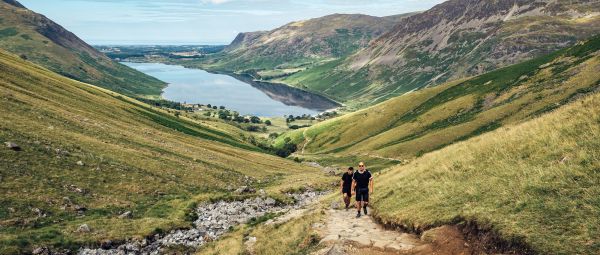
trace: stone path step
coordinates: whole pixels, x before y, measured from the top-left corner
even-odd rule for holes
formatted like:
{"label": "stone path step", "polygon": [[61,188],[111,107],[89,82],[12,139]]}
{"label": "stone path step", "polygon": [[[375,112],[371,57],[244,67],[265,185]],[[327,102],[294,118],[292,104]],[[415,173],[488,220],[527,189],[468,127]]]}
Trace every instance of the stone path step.
{"label": "stone path step", "polygon": [[322,238],[320,242],[325,248],[314,253],[314,255],[353,254],[425,254],[432,249],[430,244],[422,241],[415,235],[388,230],[375,223],[371,217],[363,215],[361,218],[355,218],[356,210],[332,210],[327,211],[328,215],[326,222],[314,226]]}

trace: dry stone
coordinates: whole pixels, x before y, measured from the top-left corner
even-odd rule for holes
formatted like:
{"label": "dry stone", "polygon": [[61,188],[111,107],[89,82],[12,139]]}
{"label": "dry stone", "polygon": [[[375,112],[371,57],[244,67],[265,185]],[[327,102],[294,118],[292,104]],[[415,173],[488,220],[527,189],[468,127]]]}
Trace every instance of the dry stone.
{"label": "dry stone", "polygon": [[83,224],[79,226],[76,232],[82,233],[86,233],[91,232],[91,231],[90,227],[86,224]]}
{"label": "dry stone", "polygon": [[84,248],[80,250],[78,254],[85,255],[111,255],[130,254],[127,252],[134,252],[131,254],[162,254],[165,247],[174,246],[181,246],[193,248],[198,248],[228,232],[230,227],[258,218],[268,213],[286,212],[292,209],[297,210],[309,204],[316,202],[324,193],[309,192],[298,194],[287,194],[297,202],[289,205],[278,205],[274,199],[261,197],[251,198],[240,201],[221,201],[213,203],[200,204],[196,209],[197,219],[193,224],[194,228],[175,230],[170,232],[162,236],[156,235],[151,241],[147,240],[127,243],[114,248],[108,248],[92,249]]}
{"label": "dry stone", "polygon": [[20,151],[21,149],[21,147],[15,143],[13,142],[5,142],[6,147],[9,149],[16,151]]}
{"label": "dry stone", "polygon": [[127,211],[122,214],[118,216],[120,217],[118,218],[123,219],[129,219],[133,217],[133,215],[131,211]]}
{"label": "dry stone", "polygon": [[329,248],[314,253],[314,255],[329,254],[326,252],[337,246],[344,248],[339,250],[354,251],[349,254],[361,254],[360,249],[375,250],[386,254],[404,252],[408,252],[418,248],[417,245],[426,245],[414,235],[384,229],[368,216],[363,216],[359,218],[355,218],[356,210],[336,210],[332,209],[328,211],[324,224],[314,224],[313,226],[322,238],[321,244]]}

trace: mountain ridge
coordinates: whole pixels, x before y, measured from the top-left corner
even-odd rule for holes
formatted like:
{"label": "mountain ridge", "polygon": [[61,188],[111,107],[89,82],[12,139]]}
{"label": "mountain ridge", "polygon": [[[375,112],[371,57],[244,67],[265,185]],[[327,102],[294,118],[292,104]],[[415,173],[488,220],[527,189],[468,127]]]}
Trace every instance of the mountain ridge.
{"label": "mountain ridge", "polygon": [[291,22],[269,31],[262,31],[239,33],[229,46],[225,48],[224,52],[200,63],[209,68],[216,68],[231,71],[245,71],[251,69],[275,69],[288,67],[292,68],[305,66],[331,58],[345,57],[359,49],[366,47],[369,42],[389,29],[397,22],[413,14],[413,13],[383,17],[379,17],[361,14],[334,14],[312,19]]}
{"label": "mountain ridge", "polygon": [[[329,55],[321,61],[293,60],[278,57],[277,52],[270,52],[258,62],[241,60],[244,64],[233,63],[237,56],[256,52],[238,46],[235,51],[225,52],[205,62],[199,61],[195,66],[208,69],[224,69],[231,72],[242,72],[250,70],[259,78],[287,84],[327,96],[337,101],[347,103],[351,109],[362,108],[411,91],[449,81],[479,74],[546,54],[573,45],[579,40],[588,38],[600,32],[600,5],[597,1],[579,0],[575,1],[527,0],[495,1],[471,0],[450,0],[437,5],[427,11],[411,14],[395,21],[393,27],[371,40],[365,45],[345,54],[334,56]],[[240,37],[233,41],[238,44],[242,39],[260,38],[277,30],[247,34],[249,38]],[[273,46],[271,41],[254,42],[254,48],[262,47],[266,49]],[[288,55],[306,52],[293,47],[287,47]]]}
{"label": "mountain ridge", "polygon": [[118,63],[112,60],[92,47],[74,34],[45,16],[34,12],[28,9],[15,0],[5,0],[0,2],[0,42],[0,47],[18,55],[22,58],[40,65],[73,79],[93,84],[132,96],[143,96],[158,97],[166,85],[164,82]]}

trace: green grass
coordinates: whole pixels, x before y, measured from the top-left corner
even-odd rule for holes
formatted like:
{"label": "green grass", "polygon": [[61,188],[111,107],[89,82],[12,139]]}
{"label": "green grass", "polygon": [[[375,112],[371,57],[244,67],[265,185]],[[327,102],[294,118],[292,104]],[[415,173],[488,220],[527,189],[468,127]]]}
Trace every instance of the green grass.
{"label": "green grass", "polygon": [[[1,147],[0,152],[0,254],[27,253],[35,246],[47,245],[55,247],[72,248],[87,244],[97,244],[103,240],[122,240],[142,237],[157,231],[187,226],[191,223],[190,212],[195,203],[232,195],[227,190],[228,186],[250,185],[264,190],[275,198],[283,197],[282,192],[310,186],[318,188],[331,181],[320,170],[263,153],[245,139],[249,134],[223,122],[206,120],[196,121],[182,117],[178,118],[167,112],[104,89],[68,79],[4,51],[0,51],[0,115],[0,142],[12,141],[22,147],[20,152]],[[74,232],[81,223],[92,227],[92,233],[82,234]],[[133,211],[133,219],[119,219],[118,215],[125,211]],[[79,215],[75,210],[75,205],[87,208],[83,215]],[[34,208],[39,208],[46,217],[39,217]],[[308,179],[308,182],[297,183],[298,178]],[[245,183],[246,176],[251,177],[252,183]]]}
{"label": "green grass", "polygon": [[597,91],[600,85],[600,76],[596,70],[600,65],[600,59],[597,55],[600,49],[600,37],[595,37],[585,43],[525,62],[471,78],[456,81],[404,95],[363,110],[317,124],[304,130],[293,131],[285,134],[274,141],[275,146],[280,146],[285,138],[289,137],[292,141],[305,149],[305,156],[321,156],[338,157],[368,155],[405,160],[501,127],[530,119],[579,97]]}
{"label": "green grass", "polygon": [[11,28],[7,28],[0,30],[0,38],[11,37],[16,35],[19,34],[15,27],[9,27]]}
{"label": "green grass", "polygon": [[506,241],[527,244],[538,254],[599,254],[600,220],[600,189],[597,184],[600,180],[600,158],[597,152],[600,147],[600,95],[596,94],[578,100],[544,116],[518,125],[511,125],[425,155],[409,164],[391,169],[378,176],[372,201],[376,216],[384,222],[401,225],[409,229],[422,230],[446,224],[461,224],[476,223],[483,229],[497,234]]}
{"label": "green grass", "polygon": [[[197,254],[207,255],[212,254],[228,254],[235,255],[240,254],[263,254],[267,255],[290,254],[309,254],[314,251],[318,244],[318,237],[312,228],[313,224],[318,222],[325,217],[321,207],[312,208],[301,216],[279,224],[249,224],[238,227],[231,231],[215,242],[210,243],[200,249]],[[250,237],[256,237],[256,242],[252,247],[252,253],[244,243]]]}
{"label": "green grass", "polygon": [[[583,18],[576,21],[565,16],[549,16],[522,17],[513,20],[488,25],[495,28],[492,33],[473,30],[448,28],[449,40],[443,47],[431,49],[433,38],[424,37],[413,43],[408,39],[395,33],[389,33],[376,43],[351,55],[345,55],[330,63],[318,63],[298,73],[280,78],[280,82],[294,86],[299,86],[342,102],[354,109],[362,109],[419,88],[437,85],[444,82],[471,76],[479,73],[478,67],[482,67],[486,70],[492,70],[546,54],[560,49],[567,45],[573,45],[579,40],[585,40],[597,34],[600,20],[597,16],[590,18]],[[508,56],[514,52],[503,53],[499,48],[508,49],[520,47],[519,54]],[[576,3],[573,5],[591,9],[598,8],[597,4],[586,4]],[[363,66],[363,60],[369,63]],[[568,5],[566,2],[558,5]],[[380,59],[384,63],[377,63]]]}
{"label": "green grass", "polygon": [[[111,60],[67,31],[61,31],[61,27],[38,14],[26,9],[16,7],[0,1],[0,17],[2,21],[0,25],[0,48],[23,57],[32,62],[43,66],[53,71],[73,79],[103,87],[124,94],[134,96],[159,96],[166,84],[159,80]],[[46,27],[38,27],[40,22],[35,20],[43,20],[48,23]],[[54,32],[45,33],[43,29],[54,29]]]}

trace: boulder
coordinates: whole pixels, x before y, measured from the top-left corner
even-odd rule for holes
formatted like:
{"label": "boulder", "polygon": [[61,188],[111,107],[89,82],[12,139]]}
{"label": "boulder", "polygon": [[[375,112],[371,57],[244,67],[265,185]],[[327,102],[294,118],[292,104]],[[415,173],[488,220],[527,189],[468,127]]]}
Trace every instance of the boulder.
{"label": "boulder", "polygon": [[76,164],[80,166],[84,166],[85,165],[83,161],[77,161],[77,163]]}
{"label": "boulder", "polygon": [[35,248],[32,252],[32,254],[37,255],[47,255],[47,254],[49,255],[50,253],[49,249],[46,247],[37,247],[39,248]]}
{"label": "boulder", "polygon": [[338,201],[335,201],[331,202],[331,206],[330,204],[331,209],[335,209],[336,210],[340,208],[340,202]]}
{"label": "boulder", "polygon": [[305,164],[309,166],[318,168],[322,168],[322,166],[316,162],[302,162]]}
{"label": "boulder", "polygon": [[272,198],[268,197],[270,198],[265,199],[265,202],[264,203],[269,206],[272,206],[276,204],[276,201]]}
{"label": "boulder", "polygon": [[15,143],[13,142],[5,142],[6,147],[9,149],[16,151],[20,151],[21,149],[21,147]]}
{"label": "boulder", "polygon": [[32,211],[33,212],[37,214],[37,217],[46,217],[46,214],[44,213],[43,212],[41,209],[37,208],[33,208]]}
{"label": "boulder", "polygon": [[87,209],[85,206],[79,205],[74,205],[73,209],[78,212],[82,213],[88,210]]}
{"label": "boulder", "polygon": [[104,249],[110,249],[113,245],[112,241],[110,240],[103,240],[100,245],[101,248]]}
{"label": "boulder", "polygon": [[256,190],[247,186],[242,186],[235,190],[236,195],[237,194],[250,193],[255,193],[256,191]]}
{"label": "boulder", "polygon": [[118,216],[118,218],[123,219],[130,219],[134,216],[133,215],[131,211],[127,211]]}
{"label": "boulder", "polygon": [[83,224],[78,227],[76,232],[83,233],[87,233],[91,232],[91,231],[90,227],[86,224]]}

